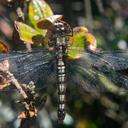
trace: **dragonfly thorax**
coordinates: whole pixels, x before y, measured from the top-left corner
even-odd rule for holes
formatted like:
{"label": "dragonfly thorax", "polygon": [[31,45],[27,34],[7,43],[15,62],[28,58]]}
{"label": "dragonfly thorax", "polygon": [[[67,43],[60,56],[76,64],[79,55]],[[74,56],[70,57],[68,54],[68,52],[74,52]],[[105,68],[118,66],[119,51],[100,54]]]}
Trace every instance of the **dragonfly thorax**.
{"label": "dragonfly thorax", "polygon": [[66,51],[66,50],[68,46],[68,42],[70,34],[71,36],[72,31],[69,25],[65,22],[61,20],[56,20],[55,24],[54,22],[54,27],[52,27],[49,31],[48,29],[47,37],[49,41],[48,42],[48,46],[51,51],[51,49],[53,50],[57,49],[55,50],[59,51],[57,50]]}

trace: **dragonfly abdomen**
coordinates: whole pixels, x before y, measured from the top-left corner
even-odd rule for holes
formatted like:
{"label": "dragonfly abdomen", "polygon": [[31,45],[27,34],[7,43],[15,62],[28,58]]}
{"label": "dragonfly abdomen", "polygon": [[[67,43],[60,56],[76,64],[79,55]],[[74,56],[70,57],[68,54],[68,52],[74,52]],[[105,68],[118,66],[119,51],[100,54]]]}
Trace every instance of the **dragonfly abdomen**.
{"label": "dragonfly abdomen", "polygon": [[56,43],[56,50],[57,66],[57,74],[58,82],[57,80],[58,84],[58,123],[62,124],[65,117],[65,109],[66,95],[65,97],[66,89],[66,83],[65,85],[66,81],[65,83],[66,75],[66,70],[65,72],[66,68],[65,65],[64,56],[66,52],[65,45],[66,45],[66,41],[65,37],[58,37]]}
{"label": "dragonfly abdomen", "polygon": [[59,21],[58,20],[55,24],[56,27],[55,28],[56,35],[55,38],[56,39],[55,42],[56,55],[57,69],[57,77],[58,81],[57,79],[58,85],[58,114],[57,112],[58,116],[58,122],[59,124],[63,124],[63,121],[65,117],[65,112],[66,114],[65,110],[66,94],[66,73],[65,58],[67,49],[68,37],[67,38],[68,34],[67,28],[68,29],[63,22]]}
{"label": "dragonfly abdomen", "polygon": [[58,100],[58,119],[59,123],[63,123],[63,121],[65,117],[65,109],[66,95],[65,97],[66,89],[65,80],[66,76],[65,69],[65,65],[62,59],[58,59],[57,64],[57,69],[58,83],[58,97],[59,95]]}

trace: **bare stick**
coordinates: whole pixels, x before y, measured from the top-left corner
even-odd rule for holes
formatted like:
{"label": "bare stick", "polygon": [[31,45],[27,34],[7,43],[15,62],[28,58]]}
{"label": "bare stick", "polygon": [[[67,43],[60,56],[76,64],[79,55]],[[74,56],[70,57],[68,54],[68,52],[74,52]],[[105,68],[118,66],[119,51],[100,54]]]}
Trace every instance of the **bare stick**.
{"label": "bare stick", "polygon": [[27,95],[17,80],[11,72],[9,71],[10,65],[8,60],[4,60],[4,61],[0,63],[0,71],[1,71],[6,74],[7,80],[9,80],[11,84],[11,81],[16,87],[19,91],[20,93],[25,99],[29,97]]}
{"label": "bare stick", "polygon": [[16,87],[19,91],[20,93],[25,99],[28,98],[27,94],[25,92],[22,88],[17,80],[14,76],[13,74],[8,71],[6,72],[8,76],[9,75],[10,78],[11,76],[11,81]]}
{"label": "bare stick", "polygon": [[91,32],[93,31],[93,19],[92,15],[91,2],[90,0],[84,0],[85,10],[86,12],[85,13],[87,21],[87,24]]}

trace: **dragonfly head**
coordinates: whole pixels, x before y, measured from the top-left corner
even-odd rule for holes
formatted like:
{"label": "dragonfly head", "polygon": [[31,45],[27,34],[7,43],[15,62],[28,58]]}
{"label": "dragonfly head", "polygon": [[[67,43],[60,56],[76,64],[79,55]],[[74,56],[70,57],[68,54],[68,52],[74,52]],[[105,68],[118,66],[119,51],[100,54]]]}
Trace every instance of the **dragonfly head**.
{"label": "dragonfly head", "polygon": [[68,42],[68,37],[72,35],[72,33],[73,33],[71,28],[69,24],[66,22],[62,20],[62,17],[64,16],[60,15],[53,15],[51,16],[46,18],[46,19],[39,21],[37,25],[39,27],[37,28],[47,29],[47,32],[45,36],[45,39],[44,39],[46,43],[49,50],[53,50],[55,48],[56,44],[56,39],[59,38],[66,38],[66,42]]}
{"label": "dragonfly head", "polygon": [[[54,27],[52,27],[49,29],[48,30],[46,36],[46,38],[48,42],[48,46],[50,50],[52,49],[53,50],[56,46],[57,45],[62,45],[66,47],[67,47],[68,40],[69,36],[73,35],[72,34],[72,30],[69,25],[70,24],[68,24],[65,22],[61,20],[56,20],[54,24]],[[59,44],[57,44],[57,40],[59,40],[60,38]]]}

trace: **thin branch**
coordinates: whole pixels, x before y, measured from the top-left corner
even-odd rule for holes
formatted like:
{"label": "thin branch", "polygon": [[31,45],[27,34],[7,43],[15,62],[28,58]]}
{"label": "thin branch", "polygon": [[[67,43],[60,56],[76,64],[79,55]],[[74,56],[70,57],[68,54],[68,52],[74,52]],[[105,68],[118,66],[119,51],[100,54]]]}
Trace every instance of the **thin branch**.
{"label": "thin branch", "polygon": [[6,72],[9,77],[10,77],[12,82],[16,87],[18,89],[20,93],[25,99],[29,97],[27,95],[17,80],[14,76],[13,74],[8,71]]}
{"label": "thin branch", "polygon": [[19,91],[20,93],[25,99],[29,97],[27,95],[17,80],[14,76],[9,70],[10,66],[10,64],[8,60],[5,60],[1,62],[0,65],[0,71],[2,71],[6,76],[7,81],[10,81],[10,83],[13,83]]}
{"label": "thin branch", "polygon": [[101,0],[96,0],[96,3],[98,7],[100,13],[103,14],[104,12],[103,4]]}
{"label": "thin branch", "polygon": [[85,11],[85,15],[87,22],[86,22],[88,27],[91,32],[93,31],[93,19],[91,5],[91,1],[89,0],[84,0]]}

